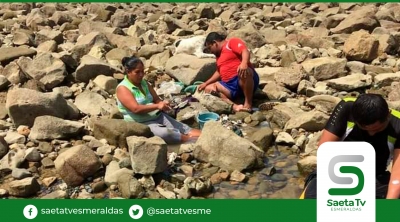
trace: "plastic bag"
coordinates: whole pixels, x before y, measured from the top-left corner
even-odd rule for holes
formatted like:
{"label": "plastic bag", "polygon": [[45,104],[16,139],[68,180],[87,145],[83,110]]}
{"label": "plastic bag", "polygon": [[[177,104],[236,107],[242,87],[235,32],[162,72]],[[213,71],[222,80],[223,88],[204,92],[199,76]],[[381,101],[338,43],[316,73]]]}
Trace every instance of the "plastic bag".
{"label": "plastic bag", "polygon": [[165,81],[161,83],[159,87],[156,91],[157,94],[160,95],[166,95],[179,94],[182,90],[184,86],[180,83],[172,81],[168,82]]}

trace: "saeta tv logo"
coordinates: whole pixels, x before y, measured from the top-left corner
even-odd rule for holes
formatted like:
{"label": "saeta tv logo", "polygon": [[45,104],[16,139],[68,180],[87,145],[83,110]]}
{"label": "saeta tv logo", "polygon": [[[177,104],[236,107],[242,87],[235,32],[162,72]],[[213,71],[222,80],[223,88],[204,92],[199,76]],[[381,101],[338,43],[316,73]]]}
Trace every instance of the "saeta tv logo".
{"label": "saeta tv logo", "polygon": [[[355,166],[340,166],[340,172],[346,174],[355,174],[358,179],[358,183],[355,187],[351,188],[332,188],[327,192],[331,195],[354,195],[359,194],[362,190],[364,186],[364,175],[361,169]],[[353,179],[350,177],[341,177],[336,175],[334,171],[335,165],[342,162],[364,162],[364,155],[338,155],[331,159],[329,164],[328,173],[331,181],[337,184],[349,184],[349,185],[353,183]]]}
{"label": "saeta tv logo", "polygon": [[351,218],[357,218],[357,221],[370,222],[375,222],[375,150],[369,143],[363,142],[326,142],[319,147],[317,153],[317,221],[325,222],[342,220],[347,222]]}

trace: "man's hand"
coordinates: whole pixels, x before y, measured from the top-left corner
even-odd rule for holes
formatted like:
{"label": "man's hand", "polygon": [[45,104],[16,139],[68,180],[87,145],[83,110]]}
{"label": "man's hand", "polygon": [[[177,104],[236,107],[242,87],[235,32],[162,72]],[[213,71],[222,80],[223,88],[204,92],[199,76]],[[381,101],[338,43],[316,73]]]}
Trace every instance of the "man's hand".
{"label": "man's hand", "polygon": [[198,84],[197,90],[199,91],[203,91],[206,87],[208,84],[204,83],[203,83],[199,85]]}
{"label": "man's hand", "polygon": [[248,64],[246,63],[241,63],[238,68],[238,76],[241,78],[246,78],[249,73],[248,66]]}

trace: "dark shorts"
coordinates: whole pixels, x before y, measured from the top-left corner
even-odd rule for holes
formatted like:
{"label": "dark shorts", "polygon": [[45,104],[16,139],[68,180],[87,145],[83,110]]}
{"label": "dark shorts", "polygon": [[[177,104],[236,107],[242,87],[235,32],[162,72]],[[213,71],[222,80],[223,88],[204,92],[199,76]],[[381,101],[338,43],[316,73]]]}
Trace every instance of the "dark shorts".
{"label": "dark shorts", "polygon": [[[220,84],[230,91],[231,98],[234,99],[239,97],[244,96],[244,94],[239,84],[239,77],[237,76],[235,76],[227,82],[219,81]],[[253,69],[253,77],[254,85],[253,92],[255,92],[259,86],[259,76],[257,72]]]}
{"label": "dark shorts", "polygon": [[[317,175],[315,171],[310,174],[309,174],[305,180],[305,184],[303,194],[303,198],[306,199],[316,199],[317,197]],[[390,178],[390,172],[386,171],[384,174],[377,176],[376,181],[376,199],[385,199],[387,194],[388,189],[388,185]]]}

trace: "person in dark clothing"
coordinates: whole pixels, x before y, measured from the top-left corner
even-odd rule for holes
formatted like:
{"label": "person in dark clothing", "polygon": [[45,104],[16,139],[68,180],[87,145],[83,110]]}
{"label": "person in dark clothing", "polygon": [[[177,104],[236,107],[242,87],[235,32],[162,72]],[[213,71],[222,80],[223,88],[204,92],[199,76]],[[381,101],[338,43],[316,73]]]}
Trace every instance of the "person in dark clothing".
{"label": "person in dark clothing", "polygon": [[[335,108],[323,131],[319,142],[318,147],[325,142],[334,141],[364,141],[369,143],[374,147],[376,154],[376,199],[398,199],[400,195],[400,161],[396,161],[400,155],[400,112],[389,108],[387,103],[381,95],[375,94],[363,94],[356,98],[346,98],[339,102]],[[313,199],[317,198],[317,175],[315,171],[306,178],[304,191],[300,199]],[[393,164],[391,172],[387,171],[388,166],[393,159]]]}

